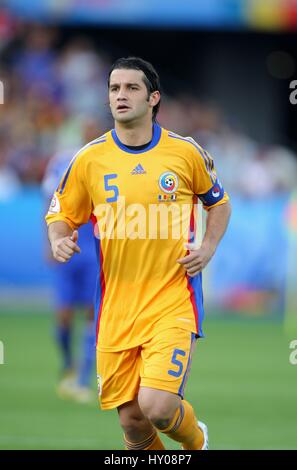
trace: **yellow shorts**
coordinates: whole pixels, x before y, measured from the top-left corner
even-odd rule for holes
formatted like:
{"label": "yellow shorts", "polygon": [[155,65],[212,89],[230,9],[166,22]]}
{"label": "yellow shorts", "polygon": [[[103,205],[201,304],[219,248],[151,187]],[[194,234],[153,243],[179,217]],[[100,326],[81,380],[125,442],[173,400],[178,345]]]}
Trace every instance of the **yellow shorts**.
{"label": "yellow shorts", "polygon": [[141,346],[132,349],[115,352],[106,352],[97,350],[97,374],[100,405],[102,409],[111,409],[134,399],[138,392],[140,386],[148,387],[171,392],[183,396],[190,369],[194,347],[196,342],[196,334],[176,327],[161,331],[151,339]]}

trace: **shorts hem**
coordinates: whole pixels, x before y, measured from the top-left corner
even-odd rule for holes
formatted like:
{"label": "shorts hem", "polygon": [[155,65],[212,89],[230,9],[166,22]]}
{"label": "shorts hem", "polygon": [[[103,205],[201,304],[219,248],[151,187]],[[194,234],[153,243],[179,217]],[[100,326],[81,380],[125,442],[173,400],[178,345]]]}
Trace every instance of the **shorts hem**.
{"label": "shorts hem", "polygon": [[147,381],[145,380],[141,380],[140,385],[140,387],[147,387],[159,390],[166,391],[173,393],[176,395],[182,396],[178,393],[179,387],[172,387],[165,385],[164,386],[164,382],[157,380],[148,379]]}
{"label": "shorts hem", "polygon": [[100,406],[102,410],[108,410],[116,408],[119,406],[131,401],[133,401],[135,397],[135,396],[136,395],[132,396],[109,402],[101,403],[100,401]]}

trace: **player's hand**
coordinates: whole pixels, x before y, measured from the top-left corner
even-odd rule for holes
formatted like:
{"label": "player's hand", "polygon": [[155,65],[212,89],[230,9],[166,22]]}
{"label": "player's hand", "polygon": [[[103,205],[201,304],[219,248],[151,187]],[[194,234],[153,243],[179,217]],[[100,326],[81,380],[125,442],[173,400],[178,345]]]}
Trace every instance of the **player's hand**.
{"label": "player's hand", "polygon": [[202,271],[208,263],[212,257],[215,251],[215,249],[208,245],[204,244],[199,249],[195,249],[195,246],[192,244],[185,244],[185,249],[189,250],[189,254],[184,257],[177,260],[177,262],[183,266],[187,272],[190,277],[194,277]]}
{"label": "player's hand", "polygon": [[53,241],[52,246],[52,251],[54,259],[62,263],[64,263],[70,260],[74,253],[80,253],[81,251],[77,244],[78,238],[78,231],[74,229],[72,236],[68,237],[70,236],[59,238]]}

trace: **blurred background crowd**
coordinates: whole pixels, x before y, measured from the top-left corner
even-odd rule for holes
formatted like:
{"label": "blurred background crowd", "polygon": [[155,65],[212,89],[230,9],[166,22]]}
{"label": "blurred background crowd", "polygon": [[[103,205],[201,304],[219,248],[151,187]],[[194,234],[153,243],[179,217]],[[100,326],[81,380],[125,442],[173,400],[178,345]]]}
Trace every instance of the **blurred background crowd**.
{"label": "blurred background crowd", "polygon": [[[8,197],[25,184],[41,183],[48,160],[56,153],[68,149],[79,149],[88,138],[85,133],[98,136],[106,131],[112,123],[107,104],[107,74],[113,58],[106,51],[102,52],[86,34],[75,35],[60,47],[62,33],[59,29],[35,24],[23,24],[8,15],[2,15],[1,28],[1,54],[0,69],[2,81],[5,85],[5,98],[0,110],[0,156],[1,199]],[[236,126],[215,102],[199,101],[200,91],[189,93],[186,81],[171,96],[165,93],[158,119],[163,126],[185,135],[191,135],[215,157],[221,177],[229,191],[253,198],[290,191],[295,187],[297,176],[297,161],[295,151],[281,144],[260,143]]]}

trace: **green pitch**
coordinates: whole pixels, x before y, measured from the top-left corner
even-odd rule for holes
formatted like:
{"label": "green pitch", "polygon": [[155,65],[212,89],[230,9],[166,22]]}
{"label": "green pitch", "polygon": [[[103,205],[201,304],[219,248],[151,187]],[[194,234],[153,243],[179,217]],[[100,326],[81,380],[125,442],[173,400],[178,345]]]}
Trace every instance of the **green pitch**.
{"label": "green pitch", "polygon": [[[289,364],[289,340],[282,335],[282,324],[256,320],[206,320],[204,328],[207,337],[198,344],[185,396],[193,405],[200,419],[209,425],[210,448],[215,449],[297,449],[297,414],[296,409],[297,367]],[[52,338],[53,325],[51,315],[27,315],[19,313],[0,315],[0,339],[4,344],[4,365],[0,365],[0,449],[122,449],[122,433],[118,424],[116,411],[102,412],[95,405],[82,405],[60,400],[55,393],[58,365],[58,357]],[[171,440],[163,439],[169,450],[179,448]]]}

